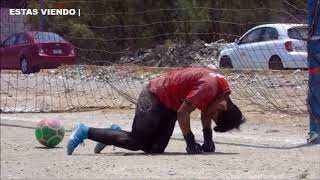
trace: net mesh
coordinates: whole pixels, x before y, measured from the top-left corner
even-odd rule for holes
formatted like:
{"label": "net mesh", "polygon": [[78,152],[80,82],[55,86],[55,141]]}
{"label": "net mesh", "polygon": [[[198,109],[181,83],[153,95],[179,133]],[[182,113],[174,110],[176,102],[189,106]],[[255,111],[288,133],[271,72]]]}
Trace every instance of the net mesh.
{"label": "net mesh", "polygon": [[[8,16],[10,5],[9,0],[1,9],[1,40],[5,40],[11,33],[25,31],[37,31],[41,29],[59,34],[74,45],[76,56],[76,65],[63,66],[53,69],[42,69],[37,73],[25,74],[21,73],[21,57],[17,57],[17,66],[15,71],[5,67],[7,63],[3,53],[7,51],[2,46],[1,69],[1,112],[58,112],[90,110],[100,108],[134,108],[140,90],[151,80],[171,70],[188,67],[203,67],[214,69],[224,75],[229,81],[231,86],[233,99],[244,109],[248,111],[282,111],[288,113],[298,114],[307,113],[306,100],[308,78],[306,57],[305,26],[297,26],[293,25],[306,23],[306,1],[285,0],[281,1],[248,1],[244,2],[232,1],[177,1],[145,2],[101,0],[97,1],[50,1],[40,4],[36,1],[29,1],[23,5],[29,8],[37,8],[42,6],[46,8],[61,8],[81,10],[81,16]],[[243,36],[249,29],[259,24],[279,24],[258,29],[256,33],[249,33]],[[226,48],[233,49],[233,53],[226,52]],[[16,39],[11,46],[15,46],[18,41]],[[230,43],[237,39],[236,43]]]}

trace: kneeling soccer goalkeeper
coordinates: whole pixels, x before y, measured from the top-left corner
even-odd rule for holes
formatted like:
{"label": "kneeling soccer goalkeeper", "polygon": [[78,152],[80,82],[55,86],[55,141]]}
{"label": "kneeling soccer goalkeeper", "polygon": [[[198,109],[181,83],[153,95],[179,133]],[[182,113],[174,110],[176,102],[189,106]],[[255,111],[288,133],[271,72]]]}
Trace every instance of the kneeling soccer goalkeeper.
{"label": "kneeling soccer goalkeeper", "polygon": [[[203,68],[187,68],[179,70],[173,71],[153,80],[143,88],[139,96],[136,109],[131,132],[107,128],[99,128],[89,127],[81,122],[71,134],[67,147],[68,156],[72,154],[76,147],[86,139],[89,139],[107,145],[112,145],[134,151],[141,150],[147,153],[163,153],[172,135],[177,119],[186,143],[186,150],[188,154],[199,154],[203,152],[215,152],[215,145],[212,139],[212,120],[216,125],[213,131],[220,132],[225,132],[235,128],[238,129],[245,119],[240,110],[231,100],[229,96],[231,92],[227,80],[222,76],[214,71]],[[201,111],[201,119],[203,130],[204,143],[201,145],[196,142],[190,127],[190,114],[197,108]]]}

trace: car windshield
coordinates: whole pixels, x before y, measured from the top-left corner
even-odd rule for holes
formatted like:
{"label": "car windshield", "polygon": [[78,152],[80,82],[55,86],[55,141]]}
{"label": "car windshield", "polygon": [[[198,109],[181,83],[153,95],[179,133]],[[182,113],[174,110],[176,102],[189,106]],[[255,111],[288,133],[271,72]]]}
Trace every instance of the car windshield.
{"label": "car windshield", "polygon": [[294,27],[296,28],[292,28],[288,30],[288,36],[292,39],[303,40],[307,40],[308,36],[308,31],[307,27]]}
{"label": "car windshield", "polygon": [[57,34],[50,32],[33,32],[31,33],[33,38],[35,38],[38,42],[42,43],[49,42],[65,42],[65,41],[62,37]]}

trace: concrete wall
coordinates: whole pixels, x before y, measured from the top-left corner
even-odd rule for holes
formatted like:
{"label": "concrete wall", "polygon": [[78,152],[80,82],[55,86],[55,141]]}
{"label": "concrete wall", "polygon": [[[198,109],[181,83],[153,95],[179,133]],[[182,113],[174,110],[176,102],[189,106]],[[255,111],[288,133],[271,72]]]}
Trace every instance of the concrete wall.
{"label": "concrete wall", "polygon": [[10,16],[9,13],[9,8],[0,8],[0,32],[1,36],[0,37],[1,41],[2,41],[9,36],[9,35],[17,32],[26,31],[30,30],[30,26],[27,22],[27,16]]}

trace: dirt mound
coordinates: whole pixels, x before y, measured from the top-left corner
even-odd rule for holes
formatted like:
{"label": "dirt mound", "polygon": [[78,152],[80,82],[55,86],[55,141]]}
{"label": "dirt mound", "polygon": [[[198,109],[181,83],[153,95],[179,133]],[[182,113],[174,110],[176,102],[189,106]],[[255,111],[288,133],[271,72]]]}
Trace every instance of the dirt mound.
{"label": "dirt mound", "polygon": [[119,63],[122,64],[126,64],[130,63],[148,66],[165,67],[203,67],[216,68],[218,63],[217,59],[219,50],[227,44],[222,40],[211,43],[206,43],[203,41],[196,41],[189,45],[178,43],[167,43],[164,45],[158,45],[154,48],[150,49],[141,49],[131,54],[121,57]]}

